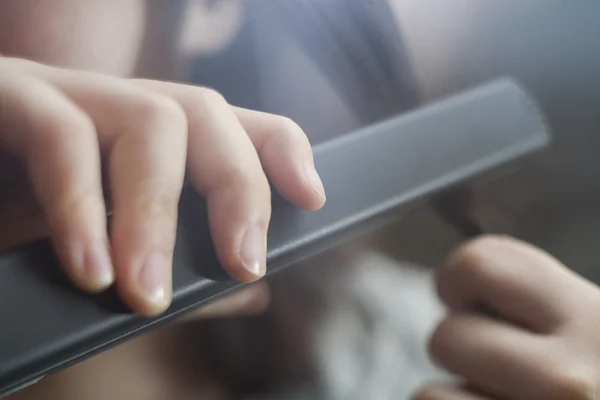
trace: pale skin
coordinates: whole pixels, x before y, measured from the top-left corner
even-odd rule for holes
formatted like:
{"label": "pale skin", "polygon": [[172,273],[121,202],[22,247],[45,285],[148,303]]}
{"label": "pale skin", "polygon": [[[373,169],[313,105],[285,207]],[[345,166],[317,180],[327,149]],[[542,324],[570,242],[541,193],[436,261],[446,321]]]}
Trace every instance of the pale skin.
{"label": "pale skin", "polygon": [[437,281],[439,296],[449,308],[449,314],[436,330],[430,342],[431,356],[442,366],[463,379],[466,384],[462,387],[431,385],[421,390],[413,399],[423,400],[591,400],[600,398],[600,341],[598,334],[600,327],[600,291],[598,286],[582,278],[550,255],[533,246],[511,238],[490,236],[477,239],[457,250],[440,270]]}
{"label": "pale skin", "polygon": [[[249,282],[257,280],[266,273],[266,234],[271,212],[268,176],[283,195],[303,209],[316,210],[325,203],[325,193],[313,163],[311,148],[305,134],[292,122],[284,118],[230,106],[222,96],[209,89],[149,80],[127,80],[100,74],[56,68],[14,58],[2,58],[0,62],[0,91],[4,97],[0,124],[2,128],[1,147],[24,169],[45,217],[55,248],[67,274],[81,288],[95,293],[115,284],[125,302],[134,310],[150,317],[165,310],[171,299],[171,267],[177,217],[177,207],[186,172],[191,184],[206,197],[213,242],[222,265],[234,278]],[[112,232],[107,232],[105,194],[110,193],[113,220]],[[102,179],[110,182],[103,190]]]}
{"label": "pale skin", "polygon": [[[313,164],[309,143],[301,129],[285,118],[232,107],[217,93],[209,89],[152,81],[120,78],[132,74],[141,48],[147,5],[146,1],[96,0],[5,0],[0,3],[0,75],[0,148],[2,152],[1,191],[0,226],[11,227],[0,231],[1,250],[50,234],[68,275],[76,285],[93,292],[115,284],[127,304],[138,313],[150,316],[162,312],[170,302],[170,267],[177,202],[185,177],[207,197],[214,243],[224,268],[234,277],[255,282],[265,273],[264,236],[271,212],[268,179],[290,200],[307,211],[321,208],[326,198]],[[441,365],[465,379],[465,387],[428,386],[415,396],[421,400],[509,400],[598,399],[600,344],[598,340],[600,292],[596,286],[579,277],[541,250],[509,238],[485,237],[465,245],[451,257],[438,276],[439,294],[451,311],[431,340],[431,354]],[[212,397],[201,381],[183,379],[177,368],[184,367],[169,356],[178,350],[171,347],[178,330],[177,323],[117,347],[16,394],[12,399],[95,399],[116,398],[147,399]],[[259,284],[198,312],[199,317],[258,313],[266,307],[269,295]],[[110,233],[106,231],[106,207],[101,178],[108,178],[115,223]],[[492,319],[480,310],[482,305],[500,317]],[[250,231],[249,252],[242,244]]]}

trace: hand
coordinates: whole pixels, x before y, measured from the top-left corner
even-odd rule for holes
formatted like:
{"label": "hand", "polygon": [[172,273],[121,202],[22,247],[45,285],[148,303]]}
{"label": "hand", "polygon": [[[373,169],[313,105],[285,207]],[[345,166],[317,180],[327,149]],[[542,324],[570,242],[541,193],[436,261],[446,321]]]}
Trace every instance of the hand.
{"label": "hand", "polygon": [[[19,59],[0,58],[0,148],[3,152],[1,173],[0,224],[11,227],[11,233],[4,235],[4,247],[49,234],[66,273],[80,287],[91,292],[101,291],[114,283],[126,303],[142,315],[157,315],[168,307],[171,297],[171,266],[179,199],[186,172],[190,181],[207,199],[213,241],[221,263],[231,276],[250,283],[265,274],[266,233],[271,213],[271,198],[267,175],[282,195],[300,207],[309,210],[319,209],[325,202],[324,190],[314,166],[311,149],[306,136],[298,126],[285,118],[230,106],[219,94],[209,89],[155,81],[121,79],[94,73],[55,68]],[[107,234],[105,196],[111,200],[113,216],[111,232]]]}
{"label": "hand", "polygon": [[509,238],[497,237],[485,237],[468,244],[456,252],[438,275],[439,294],[450,310],[450,314],[437,329],[430,343],[431,355],[444,367],[466,380],[465,389],[430,385],[414,397],[419,400],[588,400],[600,398],[600,292],[597,286],[577,275],[549,255],[532,246]]}

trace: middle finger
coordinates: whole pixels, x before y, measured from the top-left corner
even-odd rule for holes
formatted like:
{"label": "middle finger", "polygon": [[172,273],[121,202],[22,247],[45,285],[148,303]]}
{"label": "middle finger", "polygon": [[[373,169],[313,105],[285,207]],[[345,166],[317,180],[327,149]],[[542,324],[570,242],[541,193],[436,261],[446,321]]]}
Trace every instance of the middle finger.
{"label": "middle finger", "polygon": [[216,252],[223,267],[234,278],[248,282],[254,281],[262,277],[266,271],[266,235],[271,215],[271,194],[269,184],[254,145],[230,106],[220,94],[210,89],[150,81],[137,81],[140,85],[168,94],[179,101],[187,115],[189,127],[188,152],[188,170],[192,183],[207,198],[211,231]]}

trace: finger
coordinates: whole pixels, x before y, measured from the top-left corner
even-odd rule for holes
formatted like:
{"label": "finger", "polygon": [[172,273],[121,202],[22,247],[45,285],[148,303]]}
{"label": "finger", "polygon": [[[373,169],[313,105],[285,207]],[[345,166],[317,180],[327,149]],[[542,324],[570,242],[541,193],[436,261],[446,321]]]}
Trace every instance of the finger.
{"label": "finger", "polygon": [[81,287],[91,291],[100,291],[113,282],[113,270],[106,233],[106,220],[101,181],[101,169],[98,145],[94,125],[82,111],[58,91],[38,80],[9,71],[0,71],[0,93],[2,100],[0,115],[0,126],[2,130],[2,145],[22,159],[27,165],[29,175],[39,201],[46,215],[57,253],[71,279]]}
{"label": "finger", "polygon": [[[242,280],[253,281],[263,275],[266,267],[266,231],[270,217],[270,190],[255,149],[227,103],[215,92],[183,85],[139,80],[137,86],[146,90],[162,93],[177,99],[184,108],[188,118],[190,135],[189,140],[188,158],[191,181],[207,196],[212,236],[219,259],[229,274]],[[121,114],[128,115],[127,108],[115,105],[123,103],[112,100],[129,96],[131,87],[123,81],[88,73],[71,73],[66,78],[63,71],[29,63],[25,66],[32,71],[56,82],[66,91],[94,113],[104,110],[106,115],[94,117],[101,121],[123,120],[116,117]],[[124,290],[126,299],[140,312],[149,314],[148,305],[135,299],[140,296],[128,296],[132,291]],[[118,135],[119,129],[102,129],[101,141],[112,145]],[[136,267],[122,268],[117,265],[131,265],[118,256],[119,252],[115,248],[115,256],[118,270],[136,271]],[[108,87],[119,96],[99,96],[98,92]],[[155,311],[162,307],[149,307]],[[121,286],[121,277],[117,281]],[[155,232],[165,232],[161,229]],[[162,240],[170,239],[165,236]]]}
{"label": "finger", "polygon": [[579,396],[591,388],[591,380],[586,380],[593,375],[568,361],[572,356],[562,351],[553,338],[534,334],[495,320],[473,314],[455,314],[446,319],[436,330],[430,342],[430,351],[433,358],[449,371],[462,377],[474,387],[498,397],[519,400],[543,400],[588,398]]}
{"label": "finger", "polygon": [[254,146],[230,106],[220,94],[208,89],[165,83],[146,81],[139,81],[140,84],[170,95],[179,101],[187,115],[189,126],[188,155],[188,170],[190,179],[194,185],[207,199],[211,231],[215,248],[221,264],[232,277],[249,282],[257,280],[266,273],[266,234],[271,214],[271,197],[270,188]]}
{"label": "finger", "polygon": [[413,400],[497,400],[490,397],[476,394],[471,392],[448,386],[432,386],[434,385],[425,387],[417,392],[413,397]]}
{"label": "finger", "polygon": [[171,273],[173,252],[175,241],[179,200],[183,184],[187,146],[187,122],[185,114],[177,102],[168,97],[141,88],[127,81],[91,73],[70,73],[66,76],[64,71],[49,69],[40,72],[83,108],[93,119],[98,129],[101,146],[107,154],[112,205],[111,239],[113,248],[118,290],[125,302],[138,313],[149,316],[157,315],[169,306],[172,294]]}
{"label": "finger", "polygon": [[251,285],[236,291],[233,293],[217,300],[187,315],[180,320],[183,322],[188,322],[200,319],[219,318],[226,318],[236,316],[250,316],[259,315],[265,312],[270,302],[270,293],[268,285],[262,281]]}
{"label": "finger", "polygon": [[[583,298],[588,303],[591,286],[549,255],[531,246],[510,238],[487,236],[468,243],[453,254],[439,272],[437,277],[438,291],[441,298],[451,309],[462,310],[484,305],[504,318],[538,332],[551,332],[575,315]],[[559,296],[558,293],[569,293],[569,296]]]}
{"label": "finger", "polygon": [[164,98],[149,97],[137,104],[136,108],[145,103],[140,111],[131,113],[131,130],[117,140],[110,154],[110,172],[113,206],[113,225],[111,230],[117,275],[117,285],[121,294],[136,310],[146,315],[153,315],[162,312],[169,306],[172,294],[171,274],[178,213],[178,205],[184,180],[187,137],[187,126],[185,116],[176,103]]}
{"label": "finger", "polygon": [[299,207],[309,210],[316,210],[322,208],[326,200],[324,187],[315,166],[311,147],[306,135],[299,126],[288,118],[260,112],[234,107],[234,111],[253,143],[260,157],[265,172],[282,196]]}

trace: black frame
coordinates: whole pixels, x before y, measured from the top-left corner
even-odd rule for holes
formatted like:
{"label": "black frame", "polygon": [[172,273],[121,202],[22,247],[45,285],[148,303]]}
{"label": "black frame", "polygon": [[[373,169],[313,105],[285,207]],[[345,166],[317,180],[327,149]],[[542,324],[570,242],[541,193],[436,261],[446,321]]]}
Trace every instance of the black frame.
{"label": "black frame", "polygon": [[[411,205],[496,168],[511,163],[546,147],[551,139],[540,111],[518,84],[504,78],[415,111],[377,124],[314,147],[316,164],[328,193],[328,204],[319,212],[302,212],[276,197],[270,226],[268,260],[270,274],[364,231],[386,223]],[[241,285],[223,275],[212,246],[203,201],[194,191],[186,189],[182,197],[174,264],[174,298],[172,306],[164,315],[152,320],[142,318],[127,311],[112,291],[92,297],[75,290],[58,271],[58,264],[48,241],[37,242],[0,256],[0,397],[34,382],[46,375],[71,365],[154,326],[163,323]]]}

